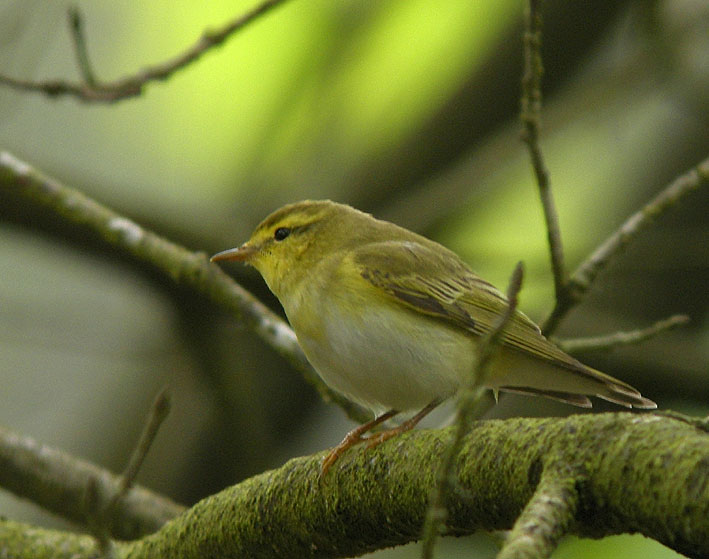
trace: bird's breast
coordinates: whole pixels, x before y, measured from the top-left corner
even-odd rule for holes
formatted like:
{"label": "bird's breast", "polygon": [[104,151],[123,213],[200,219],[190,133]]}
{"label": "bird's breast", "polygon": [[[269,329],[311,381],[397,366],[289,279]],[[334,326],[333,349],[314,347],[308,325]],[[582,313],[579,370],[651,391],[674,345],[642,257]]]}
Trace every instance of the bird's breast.
{"label": "bird's breast", "polygon": [[317,303],[286,310],[303,350],[313,366],[328,385],[378,413],[390,409],[402,411],[420,409],[436,397],[445,398],[453,394],[472,371],[474,359],[475,339],[464,331],[407,308],[394,301],[381,300],[356,293],[340,292],[334,295],[321,292],[318,298],[306,298]]}

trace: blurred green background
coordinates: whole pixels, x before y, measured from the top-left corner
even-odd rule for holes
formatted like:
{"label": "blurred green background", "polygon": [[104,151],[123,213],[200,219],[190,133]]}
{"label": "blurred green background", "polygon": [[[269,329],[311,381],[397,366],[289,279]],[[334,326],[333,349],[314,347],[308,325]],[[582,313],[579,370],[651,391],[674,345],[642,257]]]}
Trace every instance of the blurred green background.
{"label": "blurred green background", "polygon": [[[188,248],[211,253],[240,244],[262,217],[280,205],[305,198],[333,198],[438,239],[463,256],[477,272],[503,289],[518,259],[528,266],[521,307],[538,320],[551,308],[553,293],[542,214],[518,125],[523,1],[470,0],[292,0],[164,83],[149,85],[142,97],[111,105],[91,105],[0,88],[0,147]],[[352,425],[339,409],[322,404],[309,386],[227,313],[102,245],[95,237],[0,194],[0,424],[118,471],[124,466],[154,394],[167,383],[175,402],[138,481],[187,504],[291,457],[333,446]],[[543,148],[551,174],[569,266],[573,268],[629,215],[670,181],[706,156],[709,140],[709,6],[704,0],[569,2],[545,1]],[[639,346],[580,356],[588,363],[633,384],[662,407],[694,414],[709,414],[707,288],[709,276],[709,194],[704,189],[660,219],[603,272],[587,300],[569,316],[559,334],[570,337],[642,327],[675,313],[688,313],[692,324]],[[192,44],[204,29],[220,25],[255,2],[98,2],[74,2],[83,12],[91,57],[99,78],[114,79],[169,58]],[[76,78],[77,72],[66,19],[67,1],[1,0],[0,5],[0,72],[17,78]],[[641,537],[619,537],[596,541],[568,539],[554,557],[675,557],[668,549]],[[492,416],[565,414],[579,411],[550,401],[508,396],[492,411]],[[440,554],[491,557],[496,549],[491,538],[443,541]],[[57,524],[31,505],[0,492],[0,514],[20,520]],[[279,307],[254,271],[231,266],[226,269],[275,309]],[[377,557],[416,557],[416,545],[381,553]]]}

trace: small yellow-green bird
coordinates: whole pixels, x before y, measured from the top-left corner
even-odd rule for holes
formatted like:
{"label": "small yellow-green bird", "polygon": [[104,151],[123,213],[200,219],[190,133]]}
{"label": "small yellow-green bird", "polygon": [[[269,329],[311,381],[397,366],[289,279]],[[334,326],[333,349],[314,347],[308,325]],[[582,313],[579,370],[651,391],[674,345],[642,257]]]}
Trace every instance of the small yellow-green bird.
{"label": "small yellow-green bird", "polygon": [[[418,413],[398,427],[369,437],[369,447],[415,426],[425,415],[472,380],[477,346],[482,335],[489,332],[508,304],[504,294],[474,273],[457,255],[436,242],[338,202],[307,200],[281,207],[263,220],[244,245],[213,255],[212,261],[242,261],[255,267],[281,303],[307,358],[328,386],[373,411],[375,419],[351,431],[323,462],[323,473],[348,448],[361,440],[367,431],[398,413],[417,409]],[[580,363],[548,341],[528,317],[517,310],[502,334],[502,350],[491,363],[483,384],[489,389],[544,396],[583,407],[592,407],[588,396],[594,396],[628,407],[655,409],[656,404],[625,383]]]}

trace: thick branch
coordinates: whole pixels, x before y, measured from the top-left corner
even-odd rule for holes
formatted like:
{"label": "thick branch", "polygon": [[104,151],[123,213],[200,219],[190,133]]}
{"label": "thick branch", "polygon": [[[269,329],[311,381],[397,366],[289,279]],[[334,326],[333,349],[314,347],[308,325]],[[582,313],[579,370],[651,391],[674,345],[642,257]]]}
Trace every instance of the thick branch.
{"label": "thick branch", "polygon": [[[691,557],[709,557],[709,434],[690,423],[653,414],[609,413],[579,415],[566,418],[526,418],[477,422],[465,440],[456,464],[459,492],[448,495],[447,534],[467,534],[479,529],[511,529],[521,513],[526,523],[546,509],[558,514],[567,533],[596,537],[637,531]],[[291,460],[282,467],[254,477],[202,501],[155,533],[135,542],[115,544],[116,557],[200,557],[347,557],[418,539],[426,515],[428,495],[435,485],[437,465],[454,432],[450,429],[417,431],[392,439],[371,450],[355,448],[344,454],[323,480],[320,476],[321,454]],[[0,540],[18,531],[16,523],[0,522]],[[514,539],[530,527],[518,523],[512,533]],[[558,535],[552,528],[542,528],[554,540]],[[553,495],[553,502],[545,502],[545,496]]]}
{"label": "thick branch", "polygon": [[70,22],[77,55],[77,61],[84,81],[79,84],[61,80],[41,81],[24,80],[0,75],[0,83],[18,90],[40,92],[52,97],[67,95],[75,97],[86,102],[114,102],[140,95],[147,84],[156,81],[166,80],[174,74],[197,60],[209,50],[222,44],[237,32],[262,15],[286,1],[287,0],[266,0],[246,13],[236,18],[217,30],[205,31],[196,43],[177,56],[160,64],[145,68],[134,75],[110,82],[98,82],[93,75],[89,62],[79,14],[76,10],[70,13]]}
{"label": "thick branch", "polygon": [[[81,524],[86,521],[84,503],[86,491],[93,478],[101,494],[115,495],[120,489],[121,477],[113,474],[90,463],[7,430],[0,428],[0,485],[20,497],[28,499],[50,511]],[[146,489],[135,486],[117,504],[106,521],[106,528],[113,537],[121,539],[132,539],[155,531],[168,520],[183,512],[184,507]]]}
{"label": "thick branch", "polygon": [[31,204],[52,212],[72,223],[95,233],[110,246],[123,251],[137,260],[149,263],[177,283],[186,285],[231,310],[274,350],[286,358],[319,392],[325,400],[337,403],[353,418],[360,421],[369,418],[369,414],[326,386],[307,361],[290,327],[251,294],[236,283],[217,266],[210,263],[204,253],[192,252],[163,238],[80,193],[43,174],[7,152],[0,152],[0,187],[10,194],[23,199]]}

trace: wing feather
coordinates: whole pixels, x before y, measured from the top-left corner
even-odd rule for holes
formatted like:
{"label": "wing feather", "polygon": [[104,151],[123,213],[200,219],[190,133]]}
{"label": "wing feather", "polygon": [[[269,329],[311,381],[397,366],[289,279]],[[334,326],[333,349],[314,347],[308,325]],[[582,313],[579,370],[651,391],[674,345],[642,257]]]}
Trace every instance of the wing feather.
{"label": "wing feather", "polygon": [[[508,304],[506,297],[497,289],[470,270],[457,255],[437,244],[421,244],[410,241],[385,241],[366,244],[354,251],[354,262],[363,278],[399,303],[420,312],[447,321],[478,335],[484,335],[493,328],[496,320]],[[503,344],[566,368],[583,371],[588,369],[552,344],[543,336],[534,322],[518,310],[503,333]]]}

